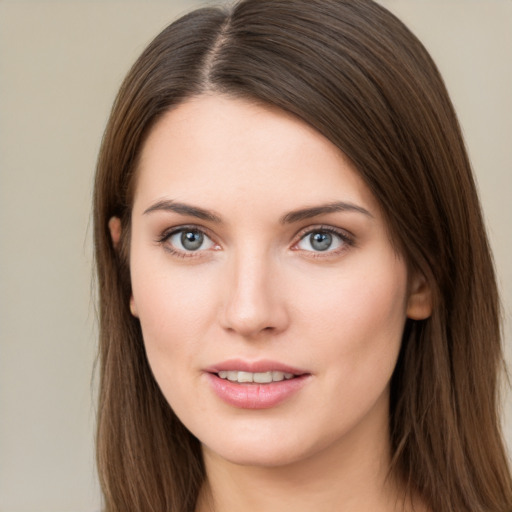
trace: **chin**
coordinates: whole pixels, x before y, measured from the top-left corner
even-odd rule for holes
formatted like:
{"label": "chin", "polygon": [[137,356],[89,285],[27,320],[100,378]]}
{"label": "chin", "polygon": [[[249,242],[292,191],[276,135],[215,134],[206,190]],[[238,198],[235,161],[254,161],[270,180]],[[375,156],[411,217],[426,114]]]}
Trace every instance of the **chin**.
{"label": "chin", "polygon": [[287,466],[297,462],[308,456],[299,450],[289,447],[268,448],[263,449],[259,446],[246,446],[235,446],[224,449],[220,448],[214,449],[203,446],[203,451],[207,457],[209,453],[215,457],[219,457],[230,463],[235,465],[255,467],[268,468]]}
{"label": "chin", "polygon": [[244,435],[240,435],[240,431],[236,432],[227,432],[223,440],[211,438],[212,443],[203,443],[203,452],[206,458],[219,458],[236,465],[258,467],[273,468],[289,466],[299,462],[303,462],[324,452],[333,445],[333,439],[338,436],[327,436],[323,438],[311,439],[311,436],[288,430],[287,432],[277,431],[258,436],[253,432],[249,431]]}

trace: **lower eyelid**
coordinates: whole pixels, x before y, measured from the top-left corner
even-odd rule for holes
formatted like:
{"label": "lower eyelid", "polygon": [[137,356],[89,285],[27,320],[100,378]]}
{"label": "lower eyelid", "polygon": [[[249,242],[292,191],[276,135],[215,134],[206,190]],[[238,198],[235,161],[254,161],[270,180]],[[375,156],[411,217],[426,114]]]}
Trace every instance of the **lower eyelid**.
{"label": "lower eyelid", "polygon": [[[329,247],[324,250],[316,249],[312,246],[311,240],[307,240],[310,235],[307,235],[300,240],[296,245],[298,249],[302,251],[307,252],[318,254],[333,254],[343,249],[346,244],[346,242],[338,236],[338,240],[334,240],[332,244],[335,247]],[[299,245],[303,242],[308,242],[309,248],[300,247]],[[337,236],[336,234],[333,236]]]}

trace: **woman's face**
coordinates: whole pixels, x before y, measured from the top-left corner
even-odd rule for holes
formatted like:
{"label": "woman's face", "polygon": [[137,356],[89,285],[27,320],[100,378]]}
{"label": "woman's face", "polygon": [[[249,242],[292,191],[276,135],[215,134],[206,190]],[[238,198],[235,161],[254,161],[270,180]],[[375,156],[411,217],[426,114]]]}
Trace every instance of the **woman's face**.
{"label": "woman's face", "polygon": [[381,211],[375,200],[346,157],[323,136],[299,120],[279,110],[217,95],[204,95],[188,101],[169,112],[154,127],[142,150],[133,207],[131,245],[132,311],[140,320],[147,354],[155,379],[178,417],[202,443],[206,454],[237,463],[274,466],[293,462],[324,452],[387,439],[389,381],[395,366],[406,316],[416,314],[405,263],[392,247]]}

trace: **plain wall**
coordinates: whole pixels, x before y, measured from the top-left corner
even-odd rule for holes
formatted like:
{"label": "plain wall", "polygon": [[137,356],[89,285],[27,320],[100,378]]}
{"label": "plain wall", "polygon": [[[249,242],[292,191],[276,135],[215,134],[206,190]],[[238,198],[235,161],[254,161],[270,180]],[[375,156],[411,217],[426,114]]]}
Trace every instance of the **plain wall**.
{"label": "plain wall", "polygon": [[[94,394],[93,367],[96,349],[90,214],[91,189],[96,157],[110,107],[124,74],[152,37],[179,14],[205,2],[196,1],[118,0],[90,1],[0,0],[0,512],[88,512],[100,509],[100,499],[94,469]],[[476,174],[496,261],[507,321],[505,331],[508,357],[511,362],[512,248],[511,224],[512,160],[512,3],[508,0],[390,0],[382,2],[406,22],[425,44],[440,67],[459,115]],[[505,409],[510,421],[506,422],[506,440],[512,447],[512,403],[508,399]]]}

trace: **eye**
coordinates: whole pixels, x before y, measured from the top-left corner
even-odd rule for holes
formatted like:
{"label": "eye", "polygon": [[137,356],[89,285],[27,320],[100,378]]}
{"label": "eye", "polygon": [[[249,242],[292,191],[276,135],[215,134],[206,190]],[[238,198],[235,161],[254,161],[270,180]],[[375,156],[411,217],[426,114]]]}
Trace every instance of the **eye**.
{"label": "eye", "polygon": [[296,245],[296,247],[300,250],[316,252],[334,252],[348,245],[353,245],[351,238],[347,235],[332,228],[318,228],[320,229],[311,230],[304,234]]}
{"label": "eye", "polygon": [[204,251],[215,247],[216,244],[202,231],[196,228],[181,228],[164,235],[160,241],[166,244],[171,252],[186,253]]}

